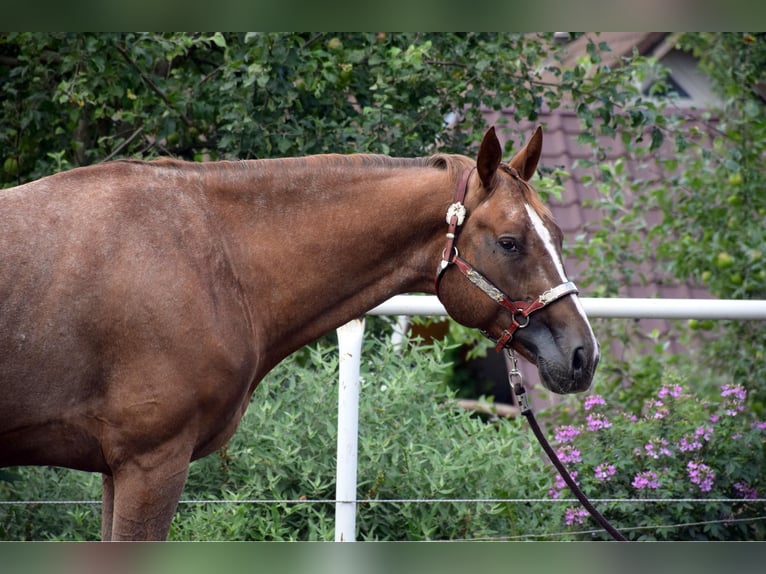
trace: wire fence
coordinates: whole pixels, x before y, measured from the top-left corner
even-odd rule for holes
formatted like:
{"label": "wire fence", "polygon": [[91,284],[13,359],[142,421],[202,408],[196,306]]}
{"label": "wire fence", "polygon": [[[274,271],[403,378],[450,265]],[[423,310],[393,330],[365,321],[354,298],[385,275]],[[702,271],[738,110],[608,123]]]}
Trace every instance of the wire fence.
{"label": "wire fence", "polygon": [[[361,499],[346,500],[342,499],[314,499],[301,498],[297,499],[181,499],[178,505],[255,504],[331,504],[344,503],[367,504],[441,504],[473,503],[486,504],[504,503],[513,504],[568,504],[579,503],[578,499],[574,498],[433,498]],[[655,503],[678,504],[702,504],[731,503],[766,504],[766,498],[623,498],[589,498],[593,503],[614,504],[648,504]],[[0,501],[0,506],[69,505],[100,505],[103,501],[94,499],[76,500],[10,500]]]}
{"label": "wire fence", "polygon": [[[386,504],[540,504],[548,505],[579,504],[577,498],[415,498],[342,500],[336,499],[264,499],[183,499],[179,501],[179,506],[210,505],[334,505],[338,503],[354,503],[360,506]],[[638,498],[634,499],[616,498],[590,498],[595,505],[612,504],[640,505],[645,504],[766,504],[766,498]],[[647,531],[655,533],[659,531],[693,527],[745,524],[757,522],[766,522],[766,514],[742,518],[726,517],[716,520],[685,522],[619,527],[622,533]],[[603,529],[570,529],[563,531],[463,538],[459,540],[476,542],[487,541],[514,541],[595,536],[604,533]],[[0,506],[37,506],[44,505],[67,506],[101,506],[101,500],[49,500],[32,500],[0,501]]]}

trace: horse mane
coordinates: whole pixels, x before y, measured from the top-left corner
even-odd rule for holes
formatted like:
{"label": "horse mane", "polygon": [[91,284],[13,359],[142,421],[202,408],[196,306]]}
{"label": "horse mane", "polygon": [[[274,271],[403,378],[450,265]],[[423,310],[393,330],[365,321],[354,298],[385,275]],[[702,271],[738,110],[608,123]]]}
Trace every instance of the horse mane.
{"label": "horse mane", "polygon": [[[260,164],[277,166],[282,163],[287,167],[298,164],[325,170],[336,168],[342,169],[352,167],[381,170],[407,168],[432,168],[446,170],[450,178],[457,179],[465,168],[475,166],[475,161],[463,155],[456,154],[438,153],[432,155],[412,158],[394,157],[382,154],[358,153],[356,154],[321,154],[298,157],[239,160],[223,160],[212,162],[193,162],[164,157],[148,161],[125,159],[118,162],[143,164],[180,171],[191,169],[234,171],[251,169]],[[535,189],[520,177],[517,171],[506,163],[500,163],[500,169],[513,177],[519,184],[519,189],[524,200],[544,218],[552,219],[552,214]]]}
{"label": "horse mane", "polygon": [[242,170],[250,170],[268,166],[272,168],[283,167],[287,170],[300,166],[321,170],[346,169],[353,167],[374,170],[383,170],[407,168],[433,168],[447,171],[450,177],[457,179],[464,168],[475,166],[475,161],[463,155],[439,153],[428,156],[410,158],[394,157],[382,154],[357,153],[355,154],[320,154],[296,157],[237,160],[221,160],[209,162],[194,162],[167,157],[160,157],[152,160],[124,159],[116,160],[112,163],[141,165],[170,170],[180,173],[192,171],[222,172],[235,173]]}

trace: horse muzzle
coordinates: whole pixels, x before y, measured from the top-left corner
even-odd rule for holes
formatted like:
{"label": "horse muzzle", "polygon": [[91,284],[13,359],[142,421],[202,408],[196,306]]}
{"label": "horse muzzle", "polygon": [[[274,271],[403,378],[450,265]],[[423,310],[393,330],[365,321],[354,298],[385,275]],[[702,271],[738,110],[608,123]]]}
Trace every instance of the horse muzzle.
{"label": "horse muzzle", "polygon": [[591,386],[600,357],[599,346],[595,339],[578,341],[578,337],[566,337],[564,345],[558,345],[553,337],[548,333],[536,333],[532,329],[518,335],[516,339],[521,354],[536,364],[541,381],[548,390],[558,394],[568,394],[586,391]]}

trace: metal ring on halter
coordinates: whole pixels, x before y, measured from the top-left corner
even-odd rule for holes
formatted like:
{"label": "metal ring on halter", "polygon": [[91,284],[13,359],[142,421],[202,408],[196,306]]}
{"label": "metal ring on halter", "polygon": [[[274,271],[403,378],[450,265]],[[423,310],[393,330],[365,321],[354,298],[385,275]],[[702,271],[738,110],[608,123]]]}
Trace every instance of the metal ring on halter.
{"label": "metal ring on halter", "polygon": [[[530,319],[530,315],[524,315],[522,310],[518,309],[519,313],[513,315],[513,321],[517,326],[518,330],[524,328],[528,326]],[[524,323],[519,322],[516,317],[522,317],[525,319]]]}
{"label": "metal ring on halter", "polygon": [[[441,275],[446,269],[450,264],[452,262],[452,258],[448,258],[446,255],[446,248],[442,250],[442,256],[439,268],[439,272],[437,276],[437,290],[438,288],[438,280],[441,276]],[[454,257],[457,257],[459,254],[457,248],[453,245],[451,249],[454,253]]]}
{"label": "metal ring on halter", "polygon": [[[456,246],[452,246],[451,250],[454,254],[454,257],[459,257],[459,252]],[[442,250],[442,260],[446,261],[450,260],[446,257],[446,248]]]}

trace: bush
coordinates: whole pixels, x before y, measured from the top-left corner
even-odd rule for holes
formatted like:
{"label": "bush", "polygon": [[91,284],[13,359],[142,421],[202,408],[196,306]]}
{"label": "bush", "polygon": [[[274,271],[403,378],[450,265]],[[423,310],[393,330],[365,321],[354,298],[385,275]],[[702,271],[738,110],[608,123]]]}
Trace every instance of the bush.
{"label": "bush", "polygon": [[[529,432],[520,421],[487,423],[451,405],[453,394],[443,382],[449,366],[445,361],[445,347],[441,344],[418,347],[402,356],[389,343],[368,338],[363,355],[358,472],[358,497],[363,500],[356,511],[359,540],[441,540],[509,536],[544,530],[548,518],[530,504],[496,502],[498,498],[539,498],[547,486],[547,469]],[[194,464],[184,497],[235,500],[276,500],[280,503],[200,504],[181,508],[171,531],[172,540],[332,540],[334,536],[334,505],[334,501],[337,410],[337,348],[322,344],[281,364],[260,386],[237,434],[223,452]],[[460,501],[464,499],[487,499],[483,501]]]}
{"label": "bush", "polygon": [[[589,520],[572,501],[523,420],[483,420],[455,407],[444,379],[449,371],[444,343],[414,347],[402,354],[388,342],[368,336],[363,355],[359,450],[357,533],[359,540],[562,539],[601,538],[603,533],[590,534]],[[588,496],[621,501],[595,503],[627,536],[637,539],[763,539],[764,524],[752,520],[762,508],[762,500],[751,500],[764,491],[764,424],[752,420],[743,405],[745,390],[739,386],[724,386],[716,401],[703,400],[690,393],[681,377],[665,370],[663,383],[638,411],[610,405],[599,395],[572,397],[546,417],[555,445]],[[336,459],[338,347],[324,342],[293,355],[275,369],[260,385],[237,433],[223,450],[192,464],[189,480],[170,531],[170,540],[333,540]],[[0,535],[7,540],[51,539],[92,540],[99,536],[99,505],[0,506]],[[0,497],[4,500],[98,500],[99,476],[60,469],[26,468],[2,471]]]}
{"label": "bush", "polygon": [[[100,503],[75,503],[61,504],[0,504],[0,540],[98,540],[100,536]],[[0,501],[100,501],[101,497],[101,481],[99,475],[79,472],[61,468],[43,467],[0,468]]]}
{"label": "bush", "polygon": [[[666,374],[665,382],[637,413],[608,404],[600,395],[591,395],[584,400],[580,411],[571,417],[570,421],[555,428],[555,442],[560,458],[572,466],[576,479],[585,491],[607,499],[618,498],[630,501],[607,504],[603,512],[630,538],[644,540],[739,540],[762,539],[766,533],[762,519],[763,501],[753,501],[764,492],[764,437],[766,423],[753,420],[744,406],[747,392],[739,385],[723,385],[717,401],[706,401],[691,393],[684,380],[677,374]],[[588,516],[578,507],[561,508],[560,524],[580,539],[576,532],[584,529]],[[566,496],[564,483],[556,477],[548,494],[553,498]],[[657,499],[679,499],[666,502]]]}

